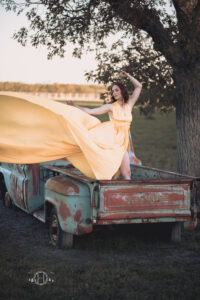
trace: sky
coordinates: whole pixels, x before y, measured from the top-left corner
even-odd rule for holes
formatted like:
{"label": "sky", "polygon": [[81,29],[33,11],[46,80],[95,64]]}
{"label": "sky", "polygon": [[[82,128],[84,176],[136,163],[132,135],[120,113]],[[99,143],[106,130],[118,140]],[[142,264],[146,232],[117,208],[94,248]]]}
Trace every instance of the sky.
{"label": "sky", "polygon": [[44,46],[40,46],[37,48],[32,47],[30,44],[25,47],[21,46],[17,41],[12,38],[12,35],[19,30],[22,26],[26,26],[28,23],[25,16],[21,15],[18,16],[12,12],[7,12],[0,5],[0,81],[11,81],[29,83],[46,83],[50,84],[55,83],[61,83],[90,84],[94,83],[93,81],[87,82],[84,75],[85,71],[88,71],[96,69],[97,65],[94,54],[90,53],[83,55],[81,59],[72,57],[72,45],[67,46],[67,50],[64,58],[55,57],[51,60],[47,60],[47,51]]}
{"label": "sky", "polygon": [[47,60],[47,51],[44,46],[40,46],[37,48],[32,47],[30,44],[25,47],[21,46],[16,40],[12,39],[12,35],[27,23],[26,18],[20,15],[18,16],[11,12],[6,12],[0,5],[0,45],[1,43],[0,52],[0,81],[11,81],[29,83],[58,83],[93,84],[93,81],[87,82],[84,76],[84,71],[89,71],[96,68],[97,64],[95,60],[94,54],[88,54],[79,59],[72,57],[72,45],[67,46],[67,52],[64,58],[55,57],[51,60]]}

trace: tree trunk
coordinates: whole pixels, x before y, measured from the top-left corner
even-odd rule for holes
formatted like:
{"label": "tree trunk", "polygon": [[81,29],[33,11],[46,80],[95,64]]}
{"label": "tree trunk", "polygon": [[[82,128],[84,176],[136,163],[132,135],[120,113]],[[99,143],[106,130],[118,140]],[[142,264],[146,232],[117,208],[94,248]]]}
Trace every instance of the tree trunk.
{"label": "tree trunk", "polygon": [[[178,171],[181,173],[193,176],[200,177],[200,85],[198,81],[196,76],[192,75],[188,76],[189,80],[185,81],[181,80],[179,84],[177,84],[177,94],[178,96],[176,102],[176,115],[177,137],[178,163]],[[197,211],[200,216],[200,183],[197,183]]]}
{"label": "tree trunk", "polygon": [[177,139],[178,161],[178,171],[188,175],[200,177],[200,82],[198,82],[194,75],[190,74],[191,75],[187,75],[187,80],[179,80],[177,87],[176,113]]}

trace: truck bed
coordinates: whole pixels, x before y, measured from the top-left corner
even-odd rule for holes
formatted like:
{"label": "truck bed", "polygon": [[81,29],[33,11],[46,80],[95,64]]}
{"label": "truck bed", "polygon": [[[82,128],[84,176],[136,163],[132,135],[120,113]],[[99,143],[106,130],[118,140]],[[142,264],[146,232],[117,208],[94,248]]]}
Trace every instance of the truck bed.
{"label": "truck bed", "polygon": [[95,184],[94,194],[91,198],[92,215],[94,224],[101,225],[124,223],[159,222],[181,222],[190,221],[195,209],[195,181],[200,179],[180,174],[142,166],[131,165],[132,176],[130,180],[123,180],[119,178],[118,180],[95,180],[87,177],[71,165],[60,165],[54,166],[46,165],[43,167],[63,175],[64,174],[70,177],[86,183],[90,185]]}

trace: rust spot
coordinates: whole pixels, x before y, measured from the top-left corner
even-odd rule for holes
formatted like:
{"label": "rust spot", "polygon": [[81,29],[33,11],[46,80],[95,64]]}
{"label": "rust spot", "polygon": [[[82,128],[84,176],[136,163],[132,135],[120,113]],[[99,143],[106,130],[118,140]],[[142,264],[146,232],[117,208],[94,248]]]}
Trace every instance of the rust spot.
{"label": "rust spot", "polygon": [[67,205],[62,201],[60,204],[59,209],[59,213],[62,219],[64,220],[69,217],[71,216],[71,212]]}
{"label": "rust spot", "polygon": [[129,189],[124,189],[108,190],[104,191],[104,206],[103,210],[106,211],[120,212],[131,211],[140,211],[149,210],[151,211],[156,209],[157,211],[167,209],[187,209],[187,195],[183,193],[183,190],[179,189],[174,189],[174,190],[159,188],[160,189],[144,188],[131,188]]}
{"label": "rust spot", "polygon": [[74,216],[74,221],[78,223],[80,222],[80,217],[81,219],[82,214],[81,210],[77,210]]}
{"label": "rust spot", "polygon": [[32,177],[33,194],[33,196],[35,196],[39,194],[39,190],[40,178],[40,164],[29,164],[28,167],[28,171],[31,173]]}
{"label": "rust spot", "polygon": [[93,227],[92,226],[88,227],[82,225],[78,225],[77,228],[76,232],[80,235],[83,234],[90,233],[93,229]]}
{"label": "rust spot", "polygon": [[189,222],[187,226],[187,229],[190,230],[194,230],[196,228],[197,224],[197,222],[196,221],[198,220],[192,220],[194,219],[189,218]]}
{"label": "rust spot", "polygon": [[21,207],[25,208],[25,205],[23,200],[23,196],[22,187],[18,184],[17,183],[17,176],[16,176],[13,174],[11,174],[10,179],[11,194],[14,201]]}
{"label": "rust spot", "polygon": [[21,174],[23,175],[24,174],[23,169],[22,165],[23,166],[24,165],[18,164],[16,164],[17,171]]}
{"label": "rust spot", "polygon": [[113,213],[107,214],[103,216],[100,216],[98,220],[97,219],[97,224],[104,224],[104,220],[105,222],[106,220],[107,224],[112,224],[113,221],[121,220],[125,224],[130,222],[130,223],[134,221],[134,219],[140,219],[143,223],[143,219],[145,223],[148,218],[149,222],[149,223],[154,222],[155,222],[156,219],[162,218],[175,217],[178,221],[178,218],[187,218],[191,215],[186,212],[184,213],[179,213],[177,214],[172,211],[167,213],[160,211],[159,211],[155,213],[152,212],[146,213],[139,211],[138,212],[120,213]]}
{"label": "rust spot", "polygon": [[79,186],[74,183],[70,181],[66,177],[62,176],[57,176],[52,178],[46,183],[46,187],[53,191],[54,191],[59,194],[65,195],[74,194],[79,194],[80,190]]}

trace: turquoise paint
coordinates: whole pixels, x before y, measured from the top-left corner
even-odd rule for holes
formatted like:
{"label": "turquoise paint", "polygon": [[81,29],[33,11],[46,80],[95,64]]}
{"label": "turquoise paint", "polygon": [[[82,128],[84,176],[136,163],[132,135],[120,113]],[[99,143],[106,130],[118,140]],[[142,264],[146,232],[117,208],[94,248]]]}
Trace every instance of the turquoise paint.
{"label": "turquoise paint", "polygon": [[[20,165],[0,163],[0,171],[3,175],[8,192],[11,196],[10,175],[16,176],[19,185],[22,189],[25,197],[25,192],[28,197],[27,199],[28,207],[24,208],[19,205],[15,202],[14,204],[29,213],[32,213],[44,205],[44,201],[48,201],[55,206],[58,212],[58,216],[61,227],[64,231],[75,234],[82,234],[79,230],[78,226],[83,226],[86,231],[92,230],[93,224],[89,224],[85,221],[91,219],[94,224],[98,219],[100,210],[103,205],[104,197],[103,193],[107,188],[110,192],[122,188],[122,189],[137,188],[144,192],[146,188],[157,190],[164,188],[170,190],[173,184],[168,184],[162,184],[162,180],[172,180],[174,179],[179,181],[192,178],[192,177],[150,168],[131,165],[132,173],[132,180],[128,184],[124,181],[105,181],[89,180],[79,171],[74,168],[70,176],[62,174],[62,169],[70,164],[66,161],[59,160],[40,164],[40,172],[38,180],[39,186],[39,193],[33,197],[33,180],[32,173],[28,171],[28,165]],[[142,217],[133,219],[127,218],[119,220],[105,220],[102,225],[111,224],[143,223],[172,222],[180,221],[189,223],[188,219],[191,215],[190,207],[191,201],[191,195],[190,188],[188,188],[187,197],[187,208],[184,210],[173,210],[177,217],[162,217],[162,213],[168,213],[173,212],[170,209],[160,210],[155,207],[150,211],[145,209],[140,211]],[[68,195],[63,195],[46,187],[49,182],[59,174],[80,188],[78,193],[68,192]],[[60,207],[61,203],[66,204],[71,215],[63,219],[60,212]],[[49,169],[43,168],[47,165],[54,166],[60,167],[60,172],[53,171]],[[154,213],[158,216],[154,218],[144,218],[145,213]],[[160,180],[160,183],[152,184],[148,182],[154,180]],[[181,213],[187,214],[189,217],[178,217]],[[73,178],[73,174],[77,176],[82,175],[82,178]],[[174,184],[175,185],[181,187],[181,182]],[[105,213],[100,213],[102,217],[108,215]],[[136,181],[143,180],[142,185]],[[90,207],[93,201],[94,207]],[[191,185],[188,182],[188,187]],[[127,211],[127,214],[132,213]]]}
{"label": "turquoise paint", "polygon": [[67,195],[62,195],[47,187],[54,180],[50,178],[46,183],[45,194],[45,201],[49,201],[56,209],[60,225],[63,231],[77,235],[78,233],[78,226],[83,226],[88,229],[92,227],[92,223],[87,224],[86,220],[91,218],[91,193],[90,186],[78,181],[71,178],[67,178],[61,175],[60,178],[66,178],[67,181],[72,183],[78,185],[79,189],[80,189],[78,194],[73,194],[75,193],[69,191]]}

